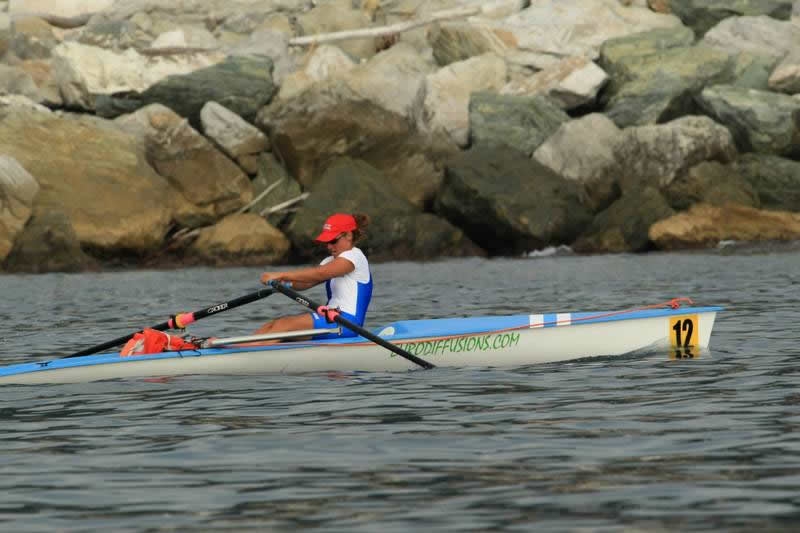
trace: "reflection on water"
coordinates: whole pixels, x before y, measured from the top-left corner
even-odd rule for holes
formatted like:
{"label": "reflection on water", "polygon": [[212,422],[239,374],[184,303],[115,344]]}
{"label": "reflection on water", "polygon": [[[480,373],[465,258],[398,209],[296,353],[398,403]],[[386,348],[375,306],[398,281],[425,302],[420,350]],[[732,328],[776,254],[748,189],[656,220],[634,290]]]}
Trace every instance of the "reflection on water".
{"label": "reflection on water", "polygon": [[[800,405],[796,295],[786,287],[797,284],[798,254],[673,254],[399,263],[375,265],[376,290],[370,325],[408,318],[527,312],[580,311],[627,308],[689,295],[699,304],[726,305],[716,324],[711,351],[691,360],[670,359],[669,354],[650,352],[621,357],[514,368],[441,369],[392,374],[321,374],[301,376],[185,377],[166,381],[126,380],[63,386],[3,386],[0,407],[0,492],[0,526],[9,531],[93,530],[136,531],[185,530],[287,530],[301,527],[343,531],[474,530],[740,530],[794,530],[800,507]],[[4,363],[74,351],[160,320],[177,311],[193,310],[255,290],[258,269],[0,277],[4,299],[0,306],[0,358]],[[288,299],[271,298],[193,325],[193,335],[238,334],[277,313],[298,311]]]}

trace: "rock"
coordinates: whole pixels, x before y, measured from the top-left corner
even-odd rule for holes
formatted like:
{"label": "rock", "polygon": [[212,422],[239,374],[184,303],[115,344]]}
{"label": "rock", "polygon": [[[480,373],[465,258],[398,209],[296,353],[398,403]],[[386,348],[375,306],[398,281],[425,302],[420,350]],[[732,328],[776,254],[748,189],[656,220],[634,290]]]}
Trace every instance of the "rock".
{"label": "rock", "polygon": [[264,217],[273,225],[280,228],[288,221],[292,212],[296,209],[296,205],[290,210],[284,210],[273,213],[268,212],[271,208],[300,196],[302,192],[300,185],[292,178],[271,153],[262,153],[258,159],[258,174],[252,182],[255,198],[260,198],[250,209],[252,213],[257,213]]}
{"label": "rock", "polygon": [[777,241],[800,240],[800,214],[777,211],[768,211],[737,205],[729,205],[722,207],[705,204],[697,204],[688,211],[658,222],[650,228],[649,236],[659,249],[669,250],[712,247],[725,240],[743,241],[744,242],[773,240]]}
{"label": "rock", "polygon": [[689,116],[661,125],[633,127],[623,130],[622,139],[617,148],[618,179],[624,193],[641,189],[645,186],[650,185],[663,189],[670,186],[677,177],[683,175],[692,167],[704,161],[717,161],[721,163],[730,163],[736,158],[737,152],[733,137],[726,127],[720,125],[707,117]]}
{"label": "rock", "polygon": [[40,189],[39,182],[29,173],[12,157],[0,154],[0,264],[5,259],[11,250],[17,236],[28,221],[31,215],[34,200]]}
{"label": "rock", "polygon": [[698,103],[707,114],[718,122],[728,127],[734,138],[740,151],[745,152],[753,151],[789,157],[800,157],[800,121],[793,117],[800,116],[800,102],[787,95],[723,85],[717,85],[705,88],[698,99]]}
{"label": "rock", "polygon": [[441,169],[437,162],[454,148],[450,144],[414,132],[406,119],[382,108],[354,92],[345,80],[330,80],[326,83],[316,84],[296,97],[286,101],[279,100],[260,111],[256,123],[262,130],[270,132],[274,152],[280,157],[289,173],[306,189],[313,189],[331,162],[343,156],[364,160],[375,167],[410,200],[421,205],[430,200],[441,182]]}
{"label": "rock", "polygon": [[493,255],[516,255],[550,246],[570,243],[581,233],[591,220],[591,213],[579,203],[579,186],[574,182],[564,179],[522,153],[504,146],[488,150],[479,146],[453,158],[446,167],[445,179],[435,205],[435,211],[460,228],[477,244]]}
{"label": "rock", "polygon": [[800,93],[800,48],[789,53],[777,66],[770,76],[769,81],[769,88],[774,91],[790,94],[796,94]]}
{"label": "rock", "polygon": [[11,94],[24,96],[37,103],[42,102],[43,98],[38,88],[29,74],[20,68],[0,64],[0,94]]}
{"label": "rock", "polygon": [[581,57],[570,57],[525,79],[511,81],[501,89],[500,94],[527,95],[544,94],[557,102],[562,109],[573,109],[594,102],[598,93],[608,80],[606,73],[592,61]]}
{"label": "rock", "polygon": [[643,56],[611,70],[614,73],[607,94],[606,114],[621,128],[666,122],[690,114],[696,114],[694,96],[707,84],[733,79],[734,60],[727,52],[707,47],[696,46],[687,48],[673,48],[648,56]]}
{"label": "rock", "polygon": [[733,17],[742,16],[754,16],[761,15],[775,19],[786,20],[790,18],[792,6],[792,0],[728,0],[724,3],[710,2],[703,0],[669,0],[669,8],[671,12],[679,17],[685,25],[689,27],[700,37],[719,24]]}
{"label": "rock", "polygon": [[11,154],[42,186],[36,203],[46,212],[59,210],[68,218],[83,249],[98,257],[140,256],[160,246],[167,232],[174,212],[168,183],[147,164],[141,143],[112,123],[88,116],[74,117],[10,107],[0,108],[0,153]]}
{"label": "rock", "polygon": [[196,239],[190,246],[188,251],[190,256],[202,260],[203,264],[211,263],[217,265],[251,265],[278,264],[284,262],[290,246],[288,239],[278,230],[256,214],[245,213],[230,215],[212,226],[201,229]]}
{"label": "rock", "polygon": [[653,223],[671,216],[674,212],[656,188],[647,186],[640,190],[633,191],[624,194],[606,210],[598,215],[587,230],[572,246],[573,250],[579,253],[615,253],[647,251],[651,246],[648,230]]}
{"label": "rock", "polygon": [[350,89],[363,98],[379,106],[403,117],[409,117],[416,97],[426,76],[435,71],[434,65],[425,59],[410,45],[401,42],[379,53],[366,62],[349,71],[343,77]]}
{"label": "rock", "polygon": [[91,111],[95,109],[95,97],[99,95],[109,95],[122,92],[142,92],[171,76],[185,75],[198,70],[210,67],[223,60],[223,56],[217,52],[175,56],[145,56],[133,49],[128,49],[122,52],[116,52],[74,42],[63,42],[53,50],[54,77],[67,106]]}
{"label": "rock", "polygon": [[551,99],[545,96],[521,96],[503,95],[487,92],[473,92],[469,104],[470,144],[474,146],[488,146],[505,144],[529,156],[563,124],[569,121],[570,117]]}
{"label": "rock", "polygon": [[0,11],[0,59],[5,55],[9,48],[9,44],[12,36],[11,29],[11,22],[10,18],[7,14]]}
{"label": "rock", "polygon": [[507,38],[517,49],[550,54],[557,57],[576,56],[597,59],[600,46],[608,39],[663,28],[680,28],[682,22],[677,17],[653,12],[644,7],[624,7],[616,0],[596,0],[589,2],[582,0],[539,0],[526,9],[501,21],[501,26],[506,32]]}
{"label": "rock", "polygon": [[595,213],[602,211],[619,197],[617,152],[623,140],[622,132],[611,120],[601,114],[594,113],[562,124],[533,154],[534,159],[564,178],[575,181],[581,185],[583,192],[580,197],[583,204]]}
{"label": "rock", "polygon": [[208,102],[201,111],[201,120],[205,135],[214,141],[228,156],[237,161],[242,168],[249,174],[255,174],[257,170],[257,159],[259,154],[269,149],[269,140],[262,132],[231,111],[215,102]]}
{"label": "rock", "polygon": [[663,189],[663,194],[674,209],[682,211],[697,203],[705,203],[713,205],[737,204],[756,208],[760,207],[759,197],[750,183],[742,177],[734,165],[726,165],[713,161],[707,161],[692,167],[687,173],[676,178],[669,187]]}
{"label": "rock", "polygon": [[45,209],[35,206],[33,215],[17,239],[14,246],[3,265],[4,269],[9,272],[43,273],[52,272],[80,272],[94,267],[97,263],[81,249],[79,238],[72,225],[70,218],[60,210],[51,208]]}
{"label": "rock", "polygon": [[[119,118],[117,122],[120,126],[140,138],[146,147],[148,161],[159,174],[164,177],[192,204],[201,210],[196,214],[207,213],[216,218],[230,213],[246,205],[252,198],[252,189],[249,179],[237,166],[183,119],[166,107],[155,104],[146,107],[131,115]],[[189,226],[198,223],[184,220],[183,224]]]}
{"label": "rock", "polygon": [[327,216],[334,212],[364,213],[370,216],[371,222],[366,231],[366,238],[359,245],[372,261],[395,260],[421,260],[445,256],[484,255],[482,251],[467,238],[462,231],[441,218],[428,213],[421,213],[398,193],[375,168],[362,161],[346,158],[341,158],[334,161],[326,171],[287,229],[294,248],[301,260],[320,259],[327,254],[312,240],[319,232],[320,226]]}
{"label": "rock", "polygon": [[428,40],[432,49],[433,56],[439,66],[445,66],[489,53],[504,57],[516,48],[516,43],[508,38],[508,32],[496,27],[496,23],[481,23],[457,21],[448,21],[432,27],[428,33]]}
{"label": "rock", "polygon": [[261,56],[255,57],[237,56],[228,58],[217,64],[182,75],[169,76],[153,85],[140,94],[129,96],[96,101],[96,107],[99,115],[110,118],[134,111],[149,104],[159,103],[168,107],[188,120],[194,128],[201,128],[200,112],[207,101],[214,101],[227,108],[246,120],[252,123],[258,110],[269,102],[277,89],[271,78],[272,62],[269,58]]}
{"label": "rock", "polygon": [[190,28],[179,28],[161,33],[148,47],[148,51],[153,54],[160,52],[172,54],[184,52],[193,54],[202,51],[213,51],[218,49],[219,45],[214,36],[204,28],[188,27]]}
{"label": "rock", "polygon": [[[372,25],[371,19],[359,9],[352,9],[352,0],[332,0],[321,4],[308,11],[297,16],[297,21],[302,29],[302,34],[309,35],[367,28]],[[337,45],[356,60],[371,58],[376,52],[376,46],[374,38],[364,38],[341,41]]]}
{"label": "rock", "polygon": [[40,18],[31,16],[12,19],[11,28],[11,36],[9,44],[9,51],[13,53],[15,57],[22,60],[31,59],[47,59],[51,57],[51,51],[58,45],[58,40],[50,25]]}
{"label": "rock", "polygon": [[706,45],[723,50],[727,53],[737,53],[746,52],[779,60],[786,56],[800,41],[800,27],[787,22],[766,16],[744,16],[727,18],[704,35],[702,42]]}
{"label": "rock", "polygon": [[285,76],[282,84],[278,93],[278,99],[288,99],[297,95],[314,83],[333,77],[342,78],[357,65],[354,61],[338,47],[331,45],[322,45],[309,52],[300,69]]}
{"label": "rock", "polygon": [[735,161],[735,168],[751,185],[757,193],[762,209],[800,212],[800,162],[789,160],[774,155],[749,153],[741,156]]}
{"label": "rock", "polygon": [[63,18],[70,18],[100,12],[109,8],[114,4],[114,0],[60,0],[56,2],[52,0],[10,0],[9,5],[9,12],[16,15],[23,14],[41,16],[53,16]]}
{"label": "rock", "polygon": [[471,93],[481,91],[499,91],[507,82],[507,68],[505,62],[498,56],[490,53],[446,66],[434,73],[427,76],[417,96],[412,113],[417,127],[422,133],[447,135],[455,145],[462,147],[467,146],[469,133],[469,103]]}

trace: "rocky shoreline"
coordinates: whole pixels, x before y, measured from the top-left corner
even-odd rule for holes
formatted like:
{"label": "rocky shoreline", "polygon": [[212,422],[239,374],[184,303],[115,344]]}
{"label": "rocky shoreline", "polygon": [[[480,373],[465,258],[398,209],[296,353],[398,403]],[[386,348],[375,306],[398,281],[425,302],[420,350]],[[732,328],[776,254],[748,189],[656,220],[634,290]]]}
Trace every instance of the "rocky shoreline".
{"label": "rocky shoreline", "polygon": [[372,260],[424,260],[447,256],[514,255],[566,245],[579,254],[707,248],[728,241],[790,241],[800,239],[800,0],[732,0],[722,9],[701,0],[297,0],[62,0],[0,0],[0,271],[41,272],[182,265],[263,265],[310,261],[320,257],[312,239],[325,215],[337,211],[369,213],[374,221],[364,246]]}

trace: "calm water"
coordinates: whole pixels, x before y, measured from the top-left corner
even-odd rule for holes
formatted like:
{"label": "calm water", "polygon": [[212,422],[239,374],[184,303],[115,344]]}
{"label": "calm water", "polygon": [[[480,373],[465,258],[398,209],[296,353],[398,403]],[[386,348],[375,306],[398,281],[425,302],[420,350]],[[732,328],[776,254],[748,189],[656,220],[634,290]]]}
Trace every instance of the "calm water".
{"label": "calm water", "polygon": [[[800,249],[796,246],[777,250],[627,256],[563,257],[374,265],[376,290],[369,326],[401,318],[629,308],[689,295],[699,304],[725,305],[712,336],[712,352],[694,361],[670,361],[660,354],[504,369],[438,369],[427,372],[330,376],[183,377],[165,384],[135,380],[59,386],[2,386],[0,393],[0,528],[4,531],[178,531],[318,529],[328,531],[529,531],[796,530],[800,515]],[[174,311],[191,311],[256,290],[258,269],[198,270],[0,277],[0,363],[68,353],[162,321]],[[194,335],[243,334],[274,314],[304,310],[284,297],[276,296],[193,324]]]}

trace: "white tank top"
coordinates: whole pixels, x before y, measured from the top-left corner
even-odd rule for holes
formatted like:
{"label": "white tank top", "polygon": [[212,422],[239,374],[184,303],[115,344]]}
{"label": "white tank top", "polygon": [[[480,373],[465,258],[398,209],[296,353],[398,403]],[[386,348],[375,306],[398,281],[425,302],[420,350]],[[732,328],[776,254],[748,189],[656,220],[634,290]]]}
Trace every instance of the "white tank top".
{"label": "white tank top", "polygon": [[[334,278],[325,283],[328,296],[327,306],[337,308],[356,317],[363,324],[372,293],[372,279],[367,258],[359,248],[355,247],[347,251],[343,252],[338,256],[351,262],[355,266],[354,270],[340,277]],[[319,264],[323,265],[332,262],[334,257],[329,255]]]}

